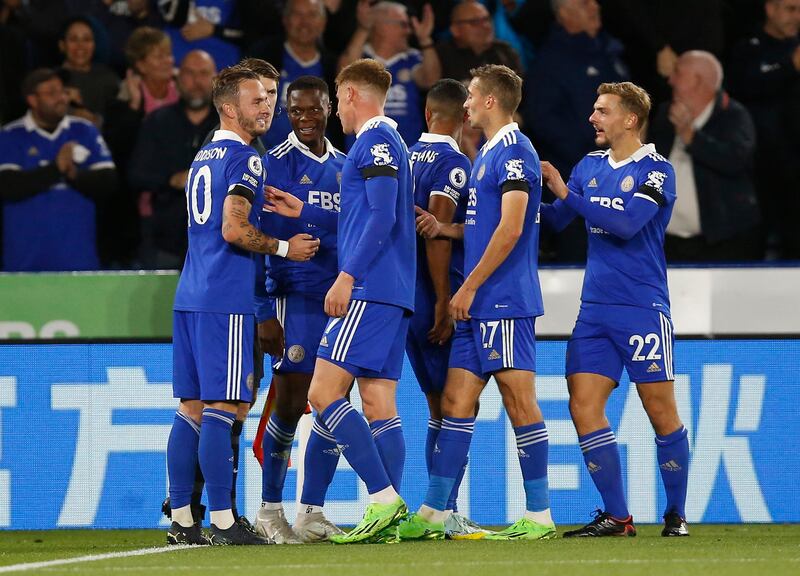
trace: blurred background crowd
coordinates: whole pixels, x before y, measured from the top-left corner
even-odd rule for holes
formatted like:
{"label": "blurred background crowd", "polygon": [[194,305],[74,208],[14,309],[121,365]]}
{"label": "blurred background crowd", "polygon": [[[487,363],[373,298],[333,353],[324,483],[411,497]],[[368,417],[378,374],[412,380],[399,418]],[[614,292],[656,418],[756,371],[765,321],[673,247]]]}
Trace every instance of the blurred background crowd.
{"label": "blurred background crowd", "polygon": [[[211,104],[211,81],[218,70],[249,56],[268,60],[280,71],[279,106],[284,107],[285,87],[295,78],[310,73],[332,82],[339,68],[365,55],[384,62],[395,78],[385,111],[397,121],[409,147],[425,129],[423,110],[426,89],[443,76],[468,81],[470,68],[486,63],[506,64],[523,75],[526,87],[517,119],[540,153],[567,177],[577,160],[594,148],[594,131],[588,121],[599,83],[630,80],[648,89],[654,104],[646,138],[675,165],[679,197],[667,234],[666,250],[669,263],[696,262],[786,261],[800,259],[800,185],[793,174],[800,161],[800,0],[409,0],[401,3],[355,0],[0,0],[0,202],[2,206],[2,271],[82,270],[181,267],[186,249],[185,185],[190,161],[218,120]],[[586,236],[581,221],[557,237],[543,234],[541,256],[544,263],[579,264],[585,257]],[[268,148],[283,141],[291,129],[284,109],[280,110],[263,142]],[[350,143],[332,115],[328,138],[345,151]],[[466,130],[461,147],[472,158],[481,144],[478,132]]]}

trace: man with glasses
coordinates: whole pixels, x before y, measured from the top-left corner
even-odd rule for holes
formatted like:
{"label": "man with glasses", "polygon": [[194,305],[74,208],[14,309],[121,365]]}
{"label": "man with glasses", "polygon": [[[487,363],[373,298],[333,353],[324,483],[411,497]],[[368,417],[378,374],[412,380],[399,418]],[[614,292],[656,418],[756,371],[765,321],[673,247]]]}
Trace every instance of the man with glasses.
{"label": "man with glasses", "polygon": [[502,64],[521,74],[522,67],[519,55],[510,44],[495,39],[494,28],[490,13],[482,3],[472,0],[467,0],[457,5],[452,11],[450,30],[452,34],[451,40],[437,44],[435,50],[441,63],[441,75],[467,83],[471,79],[470,70],[485,64]]}
{"label": "man with glasses", "polygon": [[[423,131],[424,123],[421,90],[428,90],[441,76],[441,65],[431,37],[434,26],[433,10],[428,3],[423,9],[421,19],[409,17],[406,6],[398,2],[382,1],[371,7],[369,1],[363,0],[358,3],[357,13],[358,27],[345,51],[339,61],[339,70],[360,58],[367,57],[382,63],[392,75],[392,83],[385,105],[385,115],[398,123],[398,131],[407,145],[415,143]],[[419,49],[409,48],[408,39],[413,30]],[[351,136],[346,142],[351,146],[355,139]]]}
{"label": "man with glasses", "polygon": [[29,109],[25,116],[5,126],[0,133],[0,197],[3,213],[3,271],[47,271],[98,270],[99,264],[96,241],[95,209],[97,200],[114,194],[117,179],[116,170],[105,142],[95,126],[87,120],[67,115],[68,97],[62,78],[57,71],[42,68],[32,71],[23,82],[22,91]]}

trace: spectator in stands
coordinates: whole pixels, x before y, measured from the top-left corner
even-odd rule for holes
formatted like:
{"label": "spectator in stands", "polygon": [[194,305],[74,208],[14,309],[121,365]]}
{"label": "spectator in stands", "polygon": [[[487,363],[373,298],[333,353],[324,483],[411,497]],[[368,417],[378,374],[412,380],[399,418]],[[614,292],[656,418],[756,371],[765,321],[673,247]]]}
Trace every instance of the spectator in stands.
{"label": "spectator in stands", "polygon": [[220,68],[230,67],[240,60],[240,45],[244,35],[240,26],[238,2],[227,0],[161,0],[158,5],[167,24],[166,30],[172,41],[173,55],[179,62],[189,51],[197,49],[208,52]]}
{"label": "spectator in stands", "polygon": [[176,103],[180,96],[174,79],[175,73],[170,39],[163,31],[148,27],[140,27],[132,33],[126,46],[126,54],[130,64],[117,99],[111,104],[105,124],[105,133],[116,164],[122,178],[122,191],[109,207],[110,213],[100,219],[101,257],[106,266],[128,266],[136,256],[139,230],[139,213],[146,213],[150,210],[148,193],[137,197],[127,186],[128,162],[137,139],[139,128],[144,117],[159,108]]}
{"label": "spectator in stands", "polygon": [[[398,2],[382,1],[371,7],[369,0],[361,0],[358,5],[358,28],[346,50],[338,61],[340,70],[361,57],[372,58],[382,63],[392,75],[392,85],[387,96],[385,111],[386,115],[398,122],[398,131],[409,146],[419,139],[424,127],[421,91],[430,87],[441,77],[441,65],[431,37],[434,27],[433,11],[428,3],[423,10],[422,19],[410,18],[404,5]],[[408,39],[412,29],[420,49],[409,48]]]}
{"label": "spectator in stands", "polygon": [[792,88],[800,79],[800,0],[766,0],[763,5],[766,16],[764,24],[753,36],[742,41],[732,51],[729,64],[728,85],[732,94],[743,102],[752,115],[756,127],[757,143],[755,158],[755,180],[758,197],[763,213],[765,230],[769,244],[783,258],[800,259],[800,235],[797,231],[797,220],[800,215],[800,196],[797,192],[795,172],[800,160],[796,147],[797,135],[793,125],[793,114],[790,110],[798,95]]}
{"label": "spectator in stands", "polygon": [[102,136],[93,124],[80,118],[67,115],[68,96],[62,79],[56,70],[38,69],[27,75],[22,87],[29,110],[24,117],[5,126],[0,135],[0,197],[3,209],[3,269],[7,271],[40,271],[95,270],[99,268],[95,230],[95,202],[104,196],[113,195],[116,181],[115,168]]}
{"label": "spectator in stands", "polygon": [[501,64],[509,67],[519,74],[523,74],[520,57],[511,45],[505,42],[496,40],[491,15],[484,5],[474,0],[467,0],[455,6],[451,14],[450,25],[452,39],[437,44],[436,49],[441,65],[441,77],[452,78],[468,83],[471,78],[470,70],[485,64]]}
{"label": "spectator in stands", "polygon": [[28,57],[29,49],[27,36],[24,29],[17,20],[17,12],[22,4],[21,0],[0,0],[0,58],[0,125],[18,117],[25,113],[26,107],[21,97],[19,88],[28,69]]}
{"label": "spectator in stands", "polygon": [[[551,162],[561,174],[570,174],[576,163],[586,154],[596,148],[594,128],[586,120],[595,105],[597,87],[600,83],[624,81],[628,79],[627,69],[620,57],[622,45],[603,30],[600,8],[596,0],[552,0],[556,21],[547,40],[543,44],[527,81],[524,111],[525,129],[531,136],[542,159]],[[584,261],[586,256],[586,235],[583,219],[577,218],[557,237],[543,235],[544,245],[552,244],[556,260],[563,262]],[[543,201],[552,201],[551,192],[545,191]]]}
{"label": "spectator in stands", "polygon": [[324,78],[329,85],[333,87],[336,73],[336,58],[323,49],[321,42],[322,35],[325,29],[327,15],[323,0],[287,0],[283,16],[285,37],[277,36],[266,37],[253,46],[250,52],[254,57],[262,59],[276,66],[280,72],[280,80],[278,88],[279,99],[278,104],[280,111],[274,118],[269,131],[261,139],[268,149],[284,141],[291,130],[286,110],[286,89],[290,83],[301,76],[308,75]]}
{"label": "spectator in stands", "polygon": [[759,232],[759,212],[752,177],[752,166],[755,141],[755,131],[751,117],[745,108],[722,91],[723,71],[719,62],[710,52],[690,51],[680,56],[670,79],[673,94],[672,102],[663,104],[657,114],[653,123],[651,138],[658,152],[668,157],[674,168],[678,193],[666,236],[665,251],[668,261],[727,261],[760,259],[763,255]]}
{"label": "spectator in stands", "polygon": [[188,53],[182,61],[177,78],[180,100],[176,103],[159,109],[144,118],[129,165],[128,182],[135,192],[152,191],[152,212],[142,215],[142,230],[141,261],[145,268],[174,269],[182,267],[187,247],[186,226],[187,221],[185,188],[189,167],[196,153],[201,147],[205,137],[218,122],[217,115],[212,112],[211,99],[212,80],[216,73],[215,63],[208,53],[197,50]]}
{"label": "spectator in stands", "polygon": [[61,69],[65,78],[70,99],[70,113],[93,122],[97,127],[101,126],[109,104],[116,96],[119,90],[120,80],[112,70],[106,66],[93,61],[95,46],[94,34],[90,21],[81,15],[69,19],[64,25],[59,46],[65,57]]}
{"label": "spectator in stands", "polygon": [[123,75],[128,65],[126,58],[125,48],[129,38],[135,29],[146,26],[159,29],[163,27],[164,23],[155,3],[150,0],[89,0],[90,7],[85,14],[101,24],[105,37],[100,38],[98,30],[95,30],[99,56],[103,62],[107,62],[117,74]]}

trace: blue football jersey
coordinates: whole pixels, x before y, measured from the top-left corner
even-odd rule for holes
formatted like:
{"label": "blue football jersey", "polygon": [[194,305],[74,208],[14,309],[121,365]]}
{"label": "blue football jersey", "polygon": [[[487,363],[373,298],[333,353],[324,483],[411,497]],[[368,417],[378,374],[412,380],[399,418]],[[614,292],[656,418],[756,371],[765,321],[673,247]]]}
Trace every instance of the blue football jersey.
{"label": "blue football jersey", "polygon": [[341,189],[341,209],[338,228],[339,250],[339,269],[343,266],[345,257],[353,253],[364,231],[369,215],[365,181],[361,170],[373,167],[390,166],[397,171],[398,191],[395,209],[396,220],[389,237],[382,249],[373,259],[363,277],[355,279],[352,296],[353,300],[363,300],[395,305],[413,311],[416,264],[415,252],[416,242],[413,184],[408,151],[396,128],[397,124],[386,116],[379,116],[367,121],[356,136],[356,141],[348,154],[342,170]]}
{"label": "blue football jersey", "polygon": [[[293,195],[307,203],[338,213],[340,209],[340,197],[339,186],[345,155],[325,140],[326,152],[322,157],[317,157],[291,132],[286,140],[267,154],[269,165],[267,183]],[[264,233],[285,241],[299,233],[306,233],[320,239],[319,252],[308,262],[296,262],[273,256],[268,258],[271,295],[282,295],[297,293],[324,297],[338,275],[337,242],[336,233],[324,229],[299,219],[287,218],[266,211],[261,214],[261,226]]]}
{"label": "blue football jersey", "polygon": [[[176,63],[180,63],[189,51],[199,49],[208,52],[214,59],[218,70],[236,64],[240,57],[240,51],[234,42],[223,39],[214,35],[189,42],[182,36],[180,28],[172,27],[166,27],[164,31],[171,37],[172,49]],[[192,0],[194,11],[203,18],[214,25],[235,28],[240,24],[236,8],[237,0]],[[190,11],[187,23],[195,20],[194,14]]]}
{"label": "blue football jersey", "polygon": [[261,256],[234,246],[225,241],[222,235],[223,205],[228,193],[239,185],[252,191],[254,197],[248,221],[258,229],[263,202],[264,169],[258,153],[234,133],[226,130],[218,130],[210,142],[198,151],[190,169],[186,188],[188,217],[188,251],[176,292],[174,310],[243,314],[255,314],[256,258]]}
{"label": "blue football jersey", "polygon": [[364,50],[365,57],[371,58],[383,64],[392,76],[392,82],[388,92],[385,107],[385,114],[397,122],[398,126],[397,130],[408,145],[417,142],[424,128],[423,102],[420,90],[413,78],[413,70],[422,63],[422,54],[417,49],[409,49],[396,55],[388,60],[384,60],[375,54],[371,46],[366,44]]}
{"label": "blue football jersey", "polygon": [[470,310],[471,316],[479,318],[517,318],[543,315],[543,307],[538,272],[539,221],[538,214],[541,197],[541,170],[538,156],[529,139],[520,132],[516,122],[502,127],[493,138],[482,147],[474,163],[470,179],[464,234],[465,258],[465,276],[474,269],[484,252],[500,221],[502,198],[507,185],[513,189],[522,189],[527,186],[529,195],[522,234],[510,254],[478,290]]}
{"label": "blue football jersey", "polygon": [[647,222],[641,230],[628,240],[622,239],[587,221],[588,253],[582,295],[583,302],[629,305],[659,310],[669,315],[669,298],[664,243],[665,230],[671,216],[676,196],[674,168],[666,158],[657,153],[653,144],[643,146],[630,157],[618,163],[613,161],[608,150],[593,152],[584,157],[575,167],[568,182],[568,188],[573,192],[604,208],[624,212],[626,205],[635,196],[656,202],[639,191],[643,186],[655,188],[663,197],[664,203],[654,217]]}
{"label": "blue football jersey", "polygon": [[319,54],[310,61],[301,61],[286,43],[284,47],[278,86],[278,105],[281,112],[274,117],[269,131],[261,138],[266,147],[270,149],[284,142],[292,130],[287,111],[287,91],[289,84],[298,78],[305,75],[320,77],[324,75],[321,59]]}
{"label": "blue football jersey", "polygon": [[[96,246],[95,203],[72,187],[62,178],[48,189],[23,200],[2,202],[3,222],[2,228],[3,266],[6,271],[39,271],[98,270],[99,264]],[[63,145],[71,141],[76,143],[72,158],[80,171],[115,167],[103,138],[93,124],[79,117],[65,116],[54,131],[50,133],[38,128],[29,112],[26,116],[5,126],[0,133],[0,170],[31,170],[54,164],[56,156]]]}
{"label": "blue football jersey", "polygon": [[[411,159],[415,201],[416,205],[427,210],[431,196],[440,195],[449,198],[456,206],[453,223],[464,223],[467,197],[466,191],[471,166],[468,158],[460,150],[457,143],[449,136],[427,133],[423,133],[419,141],[409,150]],[[463,271],[464,254],[463,242],[453,241],[450,264],[450,283],[453,294],[462,285],[464,276]],[[417,237],[417,289],[432,289],[425,246],[425,240],[421,237]]]}

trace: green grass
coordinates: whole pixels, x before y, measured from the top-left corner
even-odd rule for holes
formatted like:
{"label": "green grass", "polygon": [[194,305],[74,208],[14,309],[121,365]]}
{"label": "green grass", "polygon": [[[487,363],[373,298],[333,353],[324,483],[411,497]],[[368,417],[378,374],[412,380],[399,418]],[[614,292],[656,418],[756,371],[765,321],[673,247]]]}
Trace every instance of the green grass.
{"label": "green grass", "polygon": [[[667,576],[720,574],[726,576],[786,576],[800,574],[800,525],[693,525],[691,538],[665,539],[659,536],[660,526],[639,526],[639,537],[631,539],[571,540],[559,539],[541,542],[498,542],[476,541],[406,543],[391,545],[330,545],[274,546],[254,548],[200,548],[149,555],[54,566],[20,573],[27,574],[156,574],[168,571],[172,574],[231,576],[235,573],[244,574],[343,576],[370,574],[377,576],[416,576],[515,575],[525,576],[610,574],[614,576],[663,574]],[[162,546],[164,542],[164,531],[74,531],[0,532],[0,572],[3,566]]]}

